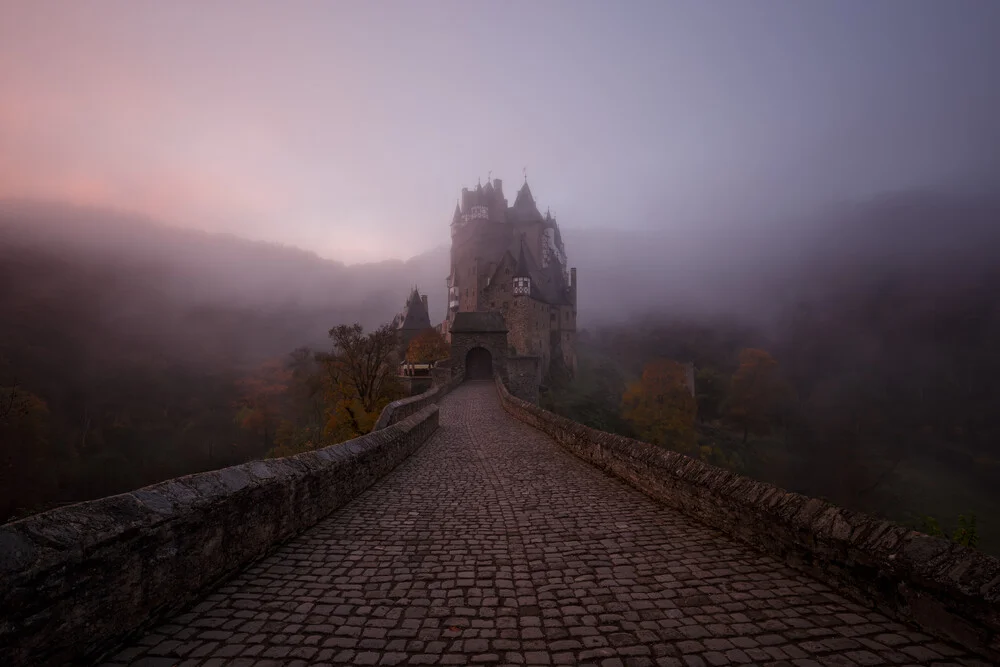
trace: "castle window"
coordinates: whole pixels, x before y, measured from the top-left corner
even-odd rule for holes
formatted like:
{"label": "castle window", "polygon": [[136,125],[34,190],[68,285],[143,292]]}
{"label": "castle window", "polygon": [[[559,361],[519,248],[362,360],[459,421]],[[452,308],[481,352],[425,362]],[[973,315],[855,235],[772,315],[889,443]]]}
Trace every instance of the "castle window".
{"label": "castle window", "polygon": [[516,277],[514,280],[513,290],[515,295],[528,295],[530,292],[530,278],[524,277]]}

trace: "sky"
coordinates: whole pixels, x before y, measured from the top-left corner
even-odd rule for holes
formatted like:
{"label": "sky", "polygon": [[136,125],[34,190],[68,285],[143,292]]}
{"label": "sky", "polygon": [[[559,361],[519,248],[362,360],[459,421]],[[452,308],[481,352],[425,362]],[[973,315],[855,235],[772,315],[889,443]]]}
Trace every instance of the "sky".
{"label": "sky", "polygon": [[550,206],[563,228],[690,228],[717,223],[750,225],[761,218],[796,215],[828,203],[915,187],[958,186],[995,171],[1000,150],[1000,3],[995,0],[867,0],[716,2],[557,2],[289,2],[120,0],[0,0],[0,196],[50,199],[138,212],[172,224],[294,245],[349,263],[410,256],[448,242],[448,226],[459,191],[489,176],[503,178],[511,202],[525,172],[542,210]]}

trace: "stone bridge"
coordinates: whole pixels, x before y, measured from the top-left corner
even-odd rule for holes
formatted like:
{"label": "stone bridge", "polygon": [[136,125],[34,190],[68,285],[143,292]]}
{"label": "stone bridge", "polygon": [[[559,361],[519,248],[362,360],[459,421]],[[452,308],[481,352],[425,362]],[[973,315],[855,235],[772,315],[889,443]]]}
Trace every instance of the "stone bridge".
{"label": "stone bridge", "polygon": [[663,665],[987,665],[997,658],[999,563],[974,551],[746,479],[641,443],[586,429],[510,396],[502,385],[486,381],[441,388],[391,406],[376,433],[315,453],[182,478],[118,497],[56,510],[0,528],[0,655],[6,664],[98,664],[154,667],[228,665]]}

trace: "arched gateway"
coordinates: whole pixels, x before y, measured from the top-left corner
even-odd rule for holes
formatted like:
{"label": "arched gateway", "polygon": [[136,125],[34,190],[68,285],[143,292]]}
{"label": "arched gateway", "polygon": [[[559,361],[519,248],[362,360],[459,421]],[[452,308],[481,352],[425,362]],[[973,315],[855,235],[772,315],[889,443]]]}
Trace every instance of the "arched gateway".
{"label": "arched gateway", "polygon": [[466,354],[465,371],[465,379],[470,380],[491,380],[493,377],[492,356],[488,350],[482,347],[474,347]]}
{"label": "arched gateway", "polygon": [[507,329],[502,315],[497,312],[456,312],[450,331],[451,343],[452,375],[467,379],[491,379],[496,372],[505,380],[507,379]]}

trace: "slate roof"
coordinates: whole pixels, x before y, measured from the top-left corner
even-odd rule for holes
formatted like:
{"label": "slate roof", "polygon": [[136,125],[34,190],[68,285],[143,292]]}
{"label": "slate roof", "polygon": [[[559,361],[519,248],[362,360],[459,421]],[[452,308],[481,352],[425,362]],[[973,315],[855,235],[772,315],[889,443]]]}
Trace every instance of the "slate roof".
{"label": "slate roof", "polygon": [[398,328],[405,330],[420,330],[431,328],[430,318],[426,308],[424,306],[421,296],[416,288],[414,288],[408,300],[404,310],[402,321]]}
{"label": "slate roof", "polygon": [[517,194],[512,210],[516,214],[516,218],[523,221],[534,221],[543,220],[541,216],[526,180],[524,184]]}
{"label": "slate roof", "polygon": [[459,312],[455,314],[454,321],[450,329],[451,333],[504,333],[508,331],[501,312]]}

